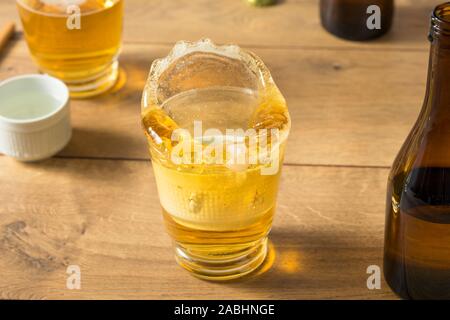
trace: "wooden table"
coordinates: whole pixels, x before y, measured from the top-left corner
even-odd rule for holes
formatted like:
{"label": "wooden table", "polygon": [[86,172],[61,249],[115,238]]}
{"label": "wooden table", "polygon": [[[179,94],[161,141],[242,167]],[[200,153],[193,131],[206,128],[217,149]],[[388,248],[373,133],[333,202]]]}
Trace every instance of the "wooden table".
{"label": "wooden table", "polygon": [[[440,1],[418,0],[398,0],[394,27],[389,35],[374,42],[356,43],[340,40],[326,33],[319,24],[317,0],[286,0],[271,8],[254,8],[239,0],[216,1],[204,0],[126,0],[126,23],[121,64],[127,75],[127,83],[123,89],[93,100],[72,101],[74,136],[68,147],[53,159],[33,164],[24,164],[0,155],[0,298],[54,298],[218,299],[304,299],[387,299],[396,298],[383,280],[381,290],[368,290],[366,268],[370,265],[382,265],[386,181],[390,165],[417,116],[425,91],[429,46],[427,36],[430,11]],[[236,43],[253,51],[265,61],[288,101],[293,123],[283,175],[276,218],[271,236],[274,250],[271,269],[260,276],[230,283],[210,283],[192,277],[175,263],[170,240],[164,231],[154,179],[139,119],[141,93],[152,60],[167,54],[174,42],[181,39],[195,40],[207,36],[219,43]],[[19,74],[36,72],[20,31],[0,59],[0,80]],[[80,265],[82,290],[67,290],[67,265]],[[13,17],[19,23],[13,0],[0,3],[0,25]]]}

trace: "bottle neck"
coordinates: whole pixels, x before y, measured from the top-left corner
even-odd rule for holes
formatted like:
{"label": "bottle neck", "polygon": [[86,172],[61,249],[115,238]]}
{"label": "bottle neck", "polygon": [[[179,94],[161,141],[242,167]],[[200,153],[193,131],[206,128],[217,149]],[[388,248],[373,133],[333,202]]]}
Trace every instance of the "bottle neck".
{"label": "bottle neck", "polygon": [[446,111],[450,118],[450,31],[450,2],[444,5],[438,6],[433,14],[431,21],[431,29],[429,39],[431,41],[430,62],[428,78],[427,99],[431,107],[431,112],[435,113],[441,109]]}

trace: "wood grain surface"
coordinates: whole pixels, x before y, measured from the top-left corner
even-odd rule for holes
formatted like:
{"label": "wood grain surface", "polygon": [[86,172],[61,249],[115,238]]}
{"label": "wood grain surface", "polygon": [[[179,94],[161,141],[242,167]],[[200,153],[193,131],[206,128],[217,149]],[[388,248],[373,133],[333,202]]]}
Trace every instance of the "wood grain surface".
{"label": "wood grain surface", "polygon": [[[151,166],[147,161],[68,159],[54,159],[35,164],[22,164],[5,157],[0,157],[0,182],[0,193],[7,202],[0,207],[0,269],[2,273],[0,284],[0,298],[176,298],[199,299],[212,297],[230,299],[249,298],[393,298],[385,283],[381,290],[369,291],[366,286],[366,267],[379,263],[382,257],[384,193],[387,169],[285,166],[283,174],[278,209],[271,237],[274,249],[271,269],[263,274],[232,283],[219,284],[197,280],[176,265],[170,240],[164,231]],[[71,264],[80,265],[82,272],[82,287],[80,291],[66,289],[66,267]]]}
{"label": "wood grain surface", "polygon": [[[271,8],[254,8],[239,0],[225,1],[193,0],[127,0],[123,52],[119,60],[127,78],[124,86],[95,99],[72,101],[74,134],[69,146],[53,159],[33,164],[22,164],[4,156],[0,157],[0,298],[37,299],[107,298],[164,299],[176,298],[261,299],[391,299],[395,297],[383,281],[381,290],[368,291],[366,268],[370,265],[382,265],[385,194],[386,180],[390,165],[417,116],[424,96],[428,57],[427,29],[430,11],[437,2],[425,0],[398,0],[394,28],[388,36],[368,43],[354,43],[334,38],[321,28],[318,15],[318,0],[286,0]],[[288,102],[293,123],[287,151],[275,223],[271,234],[272,251],[262,273],[240,281],[218,284],[195,279],[175,264],[170,240],[164,230],[153,174],[139,122],[140,98],[151,62],[156,58],[166,55],[173,43],[179,39],[194,40],[207,36],[220,43],[237,43],[259,55],[267,64]],[[30,58],[19,26],[15,39],[0,57],[0,81],[15,75],[38,72]],[[80,265],[82,272],[82,290],[66,290],[66,267],[71,264]],[[18,22],[14,1],[1,1],[0,6],[0,25],[12,19]]]}

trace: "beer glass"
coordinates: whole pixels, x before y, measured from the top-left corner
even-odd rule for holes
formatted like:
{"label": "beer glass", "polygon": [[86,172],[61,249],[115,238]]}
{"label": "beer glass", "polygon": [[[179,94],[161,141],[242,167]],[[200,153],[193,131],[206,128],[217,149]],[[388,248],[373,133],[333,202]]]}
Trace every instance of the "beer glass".
{"label": "beer glass", "polygon": [[211,280],[225,280],[237,278],[247,274],[258,268],[265,259],[267,252],[267,237],[271,227],[275,208],[282,161],[287,137],[290,129],[290,119],[285,101],[264,64],[258,57],[233,45],[216,46],[209,40],[201,40],[195,43],[178,42],[166,58],[154,61],[143,95],[142,104],[142,123],[148,142],[158,191],[167,230],[174,242],[176,259],[180,265],[198,277]]}
{"label": "beer glass", "polygon": [[16,0],[17,5],[22,22],[25,36],[32,57],[38,66],[41,72],[49,74],[62,80],[68,85],[72,97],[81,98],[94,96],[109,90],[117,81],[119,72],[118,65],[118,57],[121,45],[123,12],[123,0]]}

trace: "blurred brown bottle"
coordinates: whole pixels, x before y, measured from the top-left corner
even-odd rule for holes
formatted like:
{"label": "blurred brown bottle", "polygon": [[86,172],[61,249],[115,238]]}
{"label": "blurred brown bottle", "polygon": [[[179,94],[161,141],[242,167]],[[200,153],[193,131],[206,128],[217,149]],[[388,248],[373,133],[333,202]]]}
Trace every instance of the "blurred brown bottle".
{"label": "blurred brown bottle", "polygon": [[450,1],[437,7],[432,15],[430,36],[431,48],[427,90],[423,107],[418,119],[394,162],[388,182],[384,258],[384,272],[386,280],[392,289],[402,298],[423,299],[450,299]]}
{"label": "blurred brown bottle", "polygon": [[324,28],[336,36],[350,40],[361,41],[376,38],[388,32],[391,27],[392,23],[394,8],[394,0],[320,0],[320,7],[321,21]]}

